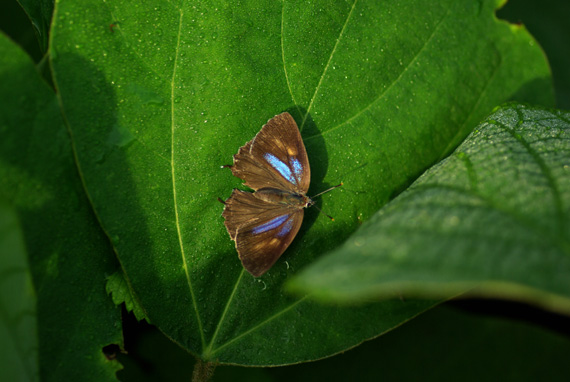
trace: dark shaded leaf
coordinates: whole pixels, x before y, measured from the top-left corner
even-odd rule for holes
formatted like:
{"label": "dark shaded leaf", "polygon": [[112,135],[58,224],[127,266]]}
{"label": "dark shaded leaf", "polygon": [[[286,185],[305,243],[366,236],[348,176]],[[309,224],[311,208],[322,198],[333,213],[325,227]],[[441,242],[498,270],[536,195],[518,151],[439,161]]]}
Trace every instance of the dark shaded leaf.
{"label": "dark shaded leaf", "polygon": [[21,229],[14,210],[4,203],[0,201],[0,368],[2,372],[2,378],[7,381],[39,381],[38,346],[38,340],[36,310],[36,298]]}
{"label": "dark shaded leaf", "polygon": [[37,297],[37,315],[40,376],[43,381],[100,380],[112,380],[120,365],[115,361],[107,360],[101,348],[112,343],[122,344],[120,310],[115,307],[105,291],[106,277],[117,269],[117,264],[107,238],[100,228],[87,200],[75,165],[69,136],[62,119],[57,100],[53,92],[41,79],[29,57],[4,36],[0,34],[0,84],[0,134],[0,198],[7,200],[16,211],[21,224]]}

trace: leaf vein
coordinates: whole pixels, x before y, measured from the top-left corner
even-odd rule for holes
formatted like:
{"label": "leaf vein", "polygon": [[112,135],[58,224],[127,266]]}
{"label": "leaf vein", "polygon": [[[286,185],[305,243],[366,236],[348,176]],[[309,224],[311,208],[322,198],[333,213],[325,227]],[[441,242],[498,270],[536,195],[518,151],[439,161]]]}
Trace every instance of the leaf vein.
{"label": "leaf vein", "polygon": [[281,50],[282,58],[284,73],[289,92],[291,96],[291,98],[293,102],[297,108],[297,109],[300,115],[302,113],[301,112],[293,94],[286,66],[285,58],[284,45],[284,18],[285,0],[283,0],[282,4],[283,4],[282,8],[281,19]]}
{"label": "leaf vein", "polygon": [[245,271],[243,267],[237,280],[229,297],[223,312],[217,325],[213,335],[208,346],[204,352],[204,359],[207,359],[209,354],[212,352],[212,348],[214,344],[220,329],[225,319],[226,315],[233,300],[237,290]]}
{"label": "leaf vein", "polygon": [[[543,237],[548,237],[560,247],[564,252],[568,246],[562,237],[554,237],[549,231],[538,225],[532,217],[526,217],[507,207],[503,204],[499,204],[490,199],[476,190],[468,189],[454,185],[434,183],[425,183],[413,187],[416,192],[426,191],[432,189],[436,189],[452,191],[461,194],[472,197],[480,202],[487,207],[510,217],[515,221]],[[415,197],[413,192],[400,197],[401,202],[407,199]]]}
{"label": "leaf vein", "polygon": [[217,352],[235,342],[265,325],[282,315],[286,313],[305,300],[309,296],[305,296],[297,301],[266,319],[258,324],[230,340],[212,351],[211,354],[213,354]]}
{"label": "leaf vein", "polygon": [[332,50],[326,65],[315,89],[315,91],[310,101],[309,105],[301,123],[300,129],[302,132],[302,129],[313,105],[314,100],[319,90],[334,55],[340,41],[342,37],[357,3],[358,0],[355,0],[347,16],[347,17],[335,44]]}
{"label": "leaf vein", "polygon": [[174,137],[175,129],[175,105],[174,98],[176,73],[180,47],[180,41],[182,29],[182,22],[184,13],[182,9],[179,9],[179,23],[173,68],[171,82],[171,165],[171,171],[175,220],[179,244],[185,273],[195,312],[201,339],[202,345],[204,348],[205,344],[204,334],[196,299],[193,289],[188,267],[188,261],[185,252],[182,238],[179,215],[178,209],[176,185],[174,151],[175,141]]}
{"label": "leaf vein", "polygon": [[[509,127],[500,123],[496,124],[507,132],[517,141],[523,146],[537,165],[543,174],[551,189],[558,221],[559,234],[560,238],[564,236],[565,228],[564,212],[562,199],[558,185],[550,170],[544,160],[522,136]],[[519,113],[520,122],[521,126],[524,118],[521,113]]]}
{"label": "leaf vein", "polygon": [[408,70],[417,60],[425,48],[431,41],[436,34],[443,22],[447,18],[449,11],[448,10],[444,16],[441,19],[436,26],[428,38],[423,44],[422,46],[402,71],[398,77],[383,91],[373,100],[365,107],[349,118],[335,126],[331,128],[321,132],[313,136],[306,138],[305,141],[315,138],[320,135],[331,132],[335,130],[357,118],[372,107],[390,91],[393,87],[396,84],[400,81],[403,76]]}

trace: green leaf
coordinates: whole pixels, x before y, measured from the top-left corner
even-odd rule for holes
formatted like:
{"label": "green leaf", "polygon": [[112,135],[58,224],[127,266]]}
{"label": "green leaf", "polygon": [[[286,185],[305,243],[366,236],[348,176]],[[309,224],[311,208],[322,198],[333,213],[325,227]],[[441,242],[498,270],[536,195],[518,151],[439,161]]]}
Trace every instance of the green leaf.
{"label": "green leaf", "polygon": [[36,296],[33,288],[31,274],[28,263],[22,232],[14,210],[3,203],[0,203],[0,341],[0,368],[2,372],[2,378],[7,381],[39,381],[37,322],[36,315]]}
{"label": "green leaf", "polygon": [[[553,99],[548,66],[542,52],[525,30],[496,20],[493,13],[498,1],[462,1],[389,3],[373,1],[292,3],[271,1],[246,1],[239,4],[161,4],[76,2],[61,0],[57,5],[54,18],[51,55],[55,78],[72,132],[82,175],[100,221],[113,242],[129,283],[151,321],[181,346],[205,360],[252,365],[276,365],[317,359],[343,350],[385,332],[432,306],[435,302],[393,301],[356,308],[322,307],[305,298],[290,297],[281,290],[285,280],[326,251],[336,247],[393,194],[457,144],[493,106],[510,98],[551,104]],[[244,272],[220,216],[223,206],[215,200],[242,183],[219,165],[229,164],[240,146],[252,138],[269,118],[288,109],[299,123],[311,164],[312,183],[309,196],[343,180],[346,187],[322,197],[323,208],[337,220],[333,223],[315,210],[307,210],[303,227],[291,247],[272,270],[257,280]]]}
{"label": "green leaf", "polygon": [[54,0],[18,0],[18,2],[27,14],[35,31],[42,53],[46,53],[48,49],[49,39],[49,32],[54,6]]}
{"label": "green leaf", "polygon": [[116,270],[116,261],[108,241],[97,223],[84,192],[74,161],[68,133],[63,122],[57,100],[53,92],[41,79],[29,57],[3,35],[0,35],[0,84],[0,133],[0,199],[7,200],[17,212],[22,228],[37,297],[38,353],[40,378],[46,381],[95,380],[112,380],[120,365],[106,358],[101,348],[112,343],[122,344],[120,313],[105,292],[105,278]]}
{"label": "green leaf", "polygon": [[114,303],[117,305],[124,303],[128,312],[132,312],[138,321],[145,319],[148,323],[149,321],[142,307],[133,294],[129,285],[122,271],[117,271],[108,278],[106,286],[107,293],[111,295]]}
{"label": "green leaf", "polygon": [[381,210],[341,247],[312,265],[292,282],[292,287],[327,299],[352,301],[399,290],[403,294],[440,297],[463,292],[469,287],[481,284],[473,293],[519,299],[554,310],[570,313],[570,174],[570,112],[552,111],[513,104],[502,107],[489,116],[451,156],[428,171],[405,192]]}

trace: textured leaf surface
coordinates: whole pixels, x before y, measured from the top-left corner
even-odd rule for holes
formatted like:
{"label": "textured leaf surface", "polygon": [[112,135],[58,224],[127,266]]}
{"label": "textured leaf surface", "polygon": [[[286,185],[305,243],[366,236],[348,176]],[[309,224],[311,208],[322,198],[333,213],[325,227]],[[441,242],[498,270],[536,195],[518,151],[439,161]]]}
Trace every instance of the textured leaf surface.
{"label": "textured leaf surface", "polygon": [[17,212],[22,228],[37,297],[38,353],[41,379],[47,381],[91,380],[95,381],[112,380],[116,370],[121,366],[115,361],[107,360],[101,348],[112,343],[121,344],[120,313],[105,292],[105,278],[116,269],[113,253],[91,210],[75,166],[69,135],[62,120],[60,110],[54,93],[41,79],[29,58],[16,46],[0,34],[0,84],[0,133],[0,199],[7,200]]}
{"label": "textured leaf surface", "polygon": [[468,287],[482,283],[475,293],[517,298],[556,310],[570,312],[570,113],[508,104],[489,116],[451,156],[428,171],[404,193],[382,209],[340,248],[309,267],[294,283],[296,287],[327,298],[350,300],[399,291],[433,297],[464,291]]}
{"label": "textured leaf surface", "polygon": [[[552,103],[552,92],[545,58],[525,30],[498,22],[493,15],[497,1],[448,1],[435,4],[415,1],[395,3],[371,1],[298,3],[269,1],[218,4],[121,2],[102,5],[97,1],[76,2],[61,0],[54,19],[52,60],[56,81],[73,134],[81,172],[96,211],[119,256],[129,282],[151,321],[181,346],[207,360],[254,365],[281,364],[316,359],[346,349],[394,327],[434,304],[397,300],[356,309],[321,307],[306,299],[287,296],[281,291],[284,280],[327,250],[333,249],[389,198],[435,160],[453,148],[493,106],[509,98]],[[268,119],[283,111],[291,112],[298,123],[308,151],[312,175],[310,196],[342,180],[347,186],[323,197],[322,207],[336,218],[334,223],[310,209],[295,241],[273,269],[257,281],[243,272],[233,245],[225,231],[217,197],[226,197],[241,182],[219,166],[230,163],[239,146],[251,139]]]}

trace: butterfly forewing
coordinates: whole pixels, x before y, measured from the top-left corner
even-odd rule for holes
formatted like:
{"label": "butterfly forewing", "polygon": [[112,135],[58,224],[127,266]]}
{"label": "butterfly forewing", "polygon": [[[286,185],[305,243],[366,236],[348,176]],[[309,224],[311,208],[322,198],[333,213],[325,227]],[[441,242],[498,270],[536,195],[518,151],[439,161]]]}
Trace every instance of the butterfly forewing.
{"label": "butterfly forewing", "polygon": [[234,164],[231,169],[234,175],[244,180],[245,185],[255,190],[262,188],[275,188],[292,191],[303,194],[307,192],[310,182],[310,168],[305,148],[297,126],[290,114],[282,113],[269,120],[252,140],[242,147],[234,157]]}

